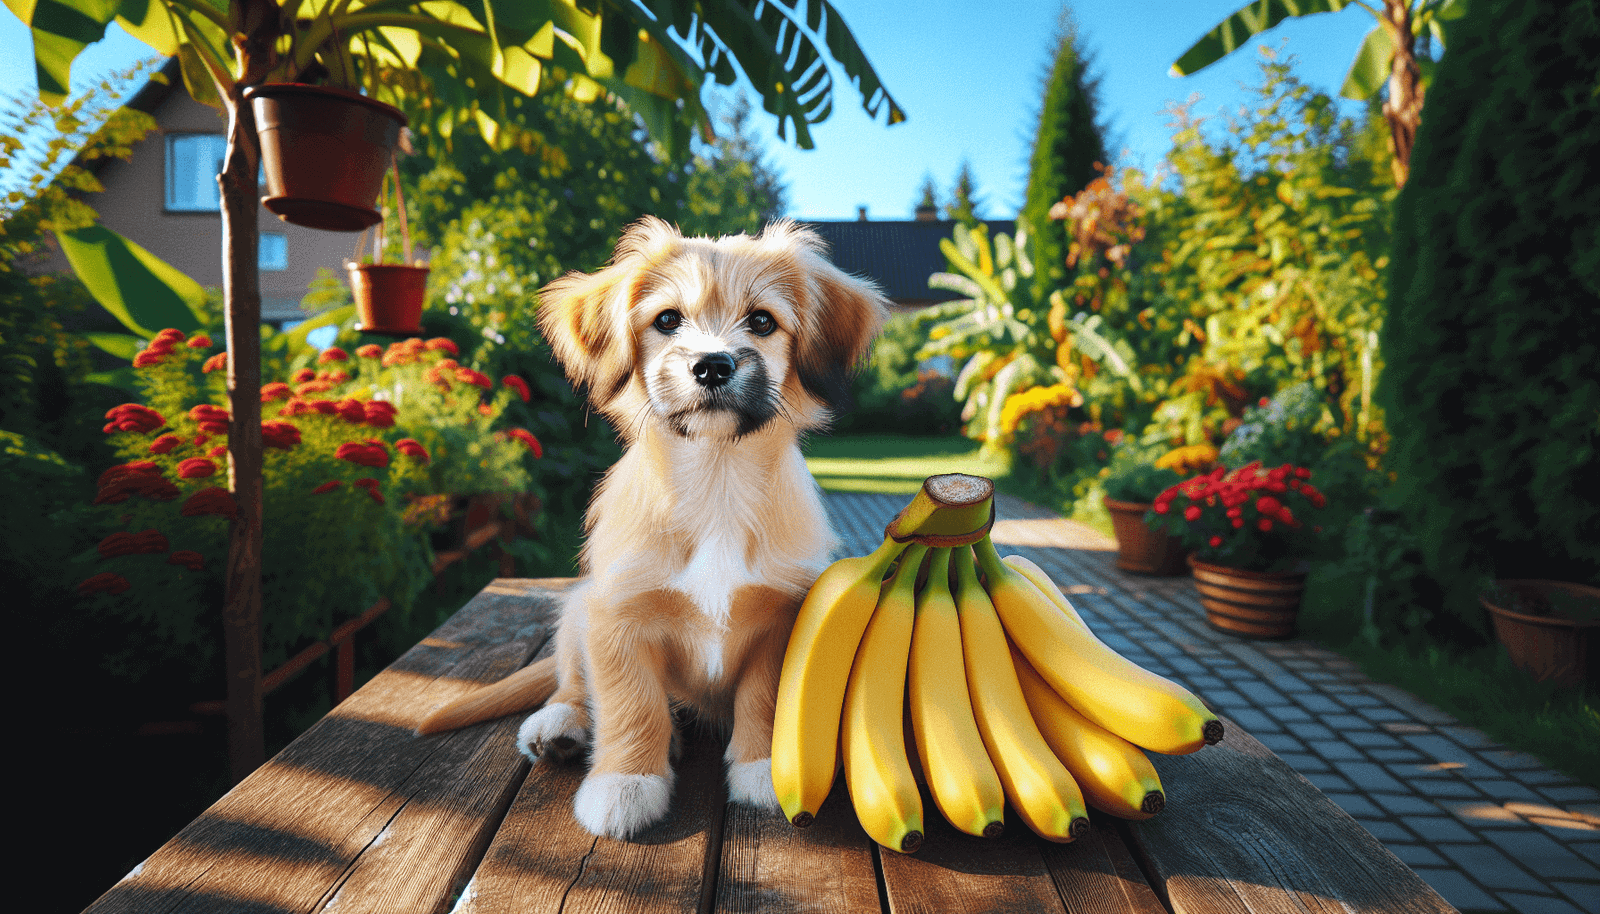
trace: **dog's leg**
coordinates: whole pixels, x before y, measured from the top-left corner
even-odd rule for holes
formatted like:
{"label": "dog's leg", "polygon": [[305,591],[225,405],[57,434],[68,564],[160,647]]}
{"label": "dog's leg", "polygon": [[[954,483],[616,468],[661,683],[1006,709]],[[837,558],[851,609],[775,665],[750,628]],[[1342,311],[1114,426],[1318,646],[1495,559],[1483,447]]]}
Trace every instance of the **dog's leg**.
{"label": "dog's leg", "polygon": [[766,638],[765,643],[756,647],[735,692],[733,728],[726,754],[728,799],[732,801],[762,808],[778,809],[771,773],[771,754],[772,732],[778,684],[786,643],[784,638]]}
{"label": "dog's leg", "polygon": [[554,760],[566,760],[583,753],[590,743],[590,724],[583,654],[585,586],[580,585],[569,597],[559,626],[555,634],[555,652],[559,673],[557,688],[542,708],[525,719],[518,732],[516,744],[521,752],[533,762],[544,756]]}
{"label": "dog's leg", "polygon": [[588,640],[595,737],[591,769],[574,798],[574,812],[580,823],[594,834],[618,838],[628,838],[662,818],[668,809],[675,777],[669,759],[675,729],[665,686],[665,655],[659,648],[627,633],[612,632],[592,634]]}

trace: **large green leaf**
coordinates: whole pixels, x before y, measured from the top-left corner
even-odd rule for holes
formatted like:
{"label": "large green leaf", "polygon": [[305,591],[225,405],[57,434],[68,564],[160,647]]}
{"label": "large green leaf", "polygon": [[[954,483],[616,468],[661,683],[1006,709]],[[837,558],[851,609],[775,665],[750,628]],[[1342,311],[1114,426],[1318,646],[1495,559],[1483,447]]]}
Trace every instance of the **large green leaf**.
{"label": "large green leaf", "polygon": [[189,332],[202,326],[198,314],[205,297],[202,287],[195,281],[133,242],[102,225],[97,224],[85,228],[55,233],[63,252],[77,275],[100,304],[134,333],[149,338],[161,329],[170,327]]}
{"label": "large green leaf", "polygon": [[1286,18],[1338,11],[1349,5],[1354,0],[1255,0],[1236,11],[1201,38],[1172,65],[1171,72],[1173,76],[1186,76],[1201,70],[1242,46],[1252,38],[1274,27]]}
{"label": "large green leaf", "polygon": [[6,6],[32,30],[37,80],[41,99],[52,105],[63,103],[70,89],[70,69],[75,58],[86,46],[103,39],[107,24],[117,16],[122,0],[5,0]]}
{"label": "large green leaf", "polygon": [[143,338],[133,334],[109,332],[87,332],[82,335],[89,342],[105,352],[118,358],[131,362],[140,350]]}
{"label": "large green leaf", "polygon": [[1396,46],[1390,26],[1380,22],[1365,38],[1341,88],[1341,96],[1348,98],[1362,100],[1372,97],[1383,87],[1391,73]]}

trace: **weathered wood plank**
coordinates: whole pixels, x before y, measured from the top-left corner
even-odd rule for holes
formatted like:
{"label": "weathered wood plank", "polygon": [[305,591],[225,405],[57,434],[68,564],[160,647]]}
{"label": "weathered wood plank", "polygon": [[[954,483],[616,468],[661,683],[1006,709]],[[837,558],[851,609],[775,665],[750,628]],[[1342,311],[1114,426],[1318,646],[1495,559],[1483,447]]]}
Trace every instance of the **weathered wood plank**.
{"label": "weathered wood plank", "polygon": [[738,804],[727,804],[714,910],[731,914],[876,914],[881,910],[871,842],[858,823],[841,777],[811,826],[800,830],[787,822],[780,812],[759,810]]}
{"label": "weathered wood plank", "polygon": [[1091,813],[1092,828],[1087,835],[1069,844],[1040,842],[1041,854],[1068,912],[1072,914],[1166,914],[1166,910],[1149,885],[1125,843],[1123,835],[1111,818],[1098,813]]}
{"label": "weathered wood plank", "polygon": [[913,855],[878,850],[889,909],[892,914],[946,914],[957,911],[979,914],[1043,914],[1066,911],[1039,850],[1042,843],[1009,808],[1003,836],[996,839],[976,838],[957,831],[946,822],[925,794],[924,845]]}
{"label": "weathered wood plank", "polygon": [[427,709],[482,682],[493,681],[520,667],[547,636],[547,600],[530,599],[527,587],[492,586],[479,596],[500,618],[501,636],[471,640],[432,637],[417,645],[217,802],[91,906],[90,911],[316,911],[345,889],[340,905],[376,894],[385,909],[432,910],[444,902],[451,880],[470,867],[496,825],[510,790],[521,776],[505,721],[418,740],[411,731]]}
{"label": "weathered wood plank", "polygon": [[1188,756],[1151,755],[1167,795],[1167,809],[1150,820],[1129,824],[1128,831],[1158,891],[1176,914],[1225,911],[1277,914],[1287,911],[1404,914],[1449,914],[1453,908],[1339,807],[1231,720],[1224,741]]}
{"label": "weathered wood plank", "polygon": [[578,824],[572,813],[572,799],[586,770],[582,761],[560,764],[542,761],[534,766],[458,905],[457,914],[539,914],[543,912],[627,912],[631,914],[699,911],[703,900],[708,855],[715,846],[723,811],[721,745],[714,737],[696,733],[686,739],[670,816],[662,823],[627,842],[593,837]]}

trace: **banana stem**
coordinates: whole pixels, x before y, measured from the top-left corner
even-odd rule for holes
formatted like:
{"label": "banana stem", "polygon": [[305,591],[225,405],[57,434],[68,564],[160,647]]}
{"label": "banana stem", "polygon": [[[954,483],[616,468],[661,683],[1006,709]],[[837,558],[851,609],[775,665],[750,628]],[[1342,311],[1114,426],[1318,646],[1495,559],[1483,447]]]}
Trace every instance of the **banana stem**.
{"label": "banana stem", "polygon": [[984,477],[961,474],[944,474],[927,478],[916,496],[891,520],[885,532],[889,536],[900,541],[915,540],[931,546],[944,547],[964,545],[987,533],[994,519],[993,482]]}
{"label": "banana stem", "polygon": [[1010,570],[1002,561],[997,552],[990,538],[987,534],[972,545],[978,564],[982,569],[984,577],[992,584],[999,578],[1007,576]]}

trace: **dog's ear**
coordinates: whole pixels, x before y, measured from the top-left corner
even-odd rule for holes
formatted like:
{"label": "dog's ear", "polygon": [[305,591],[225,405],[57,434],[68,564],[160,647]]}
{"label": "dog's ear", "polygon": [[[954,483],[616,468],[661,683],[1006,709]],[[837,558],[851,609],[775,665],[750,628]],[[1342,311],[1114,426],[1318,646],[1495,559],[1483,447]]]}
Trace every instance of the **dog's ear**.
{"label": "dog's ear", "polygon": [[679,235],[659,219],[647,218],[625,230],[609,265],[594,274],[568,273],[541,290],[538,321],[542,333],[573,384],[584,390],[598,408],[614,399],[625,386],[635,367],[637,353],[630,322],[632,305],[643,292],[649,265],[659,259]]}
{"label": "dog's ear", "polygon": [[847,274],[824,258],[825,245],[815,234],[790,223],[776,223],[762,234],[765,240],[784,239],[795,246],[806,288],[803,319],[804,331],[797,336],[796,371],[805,390],[824,404],[837,410],[848,402],[849,374],[863,361],[888,316],[888,301],[870,281]]}

